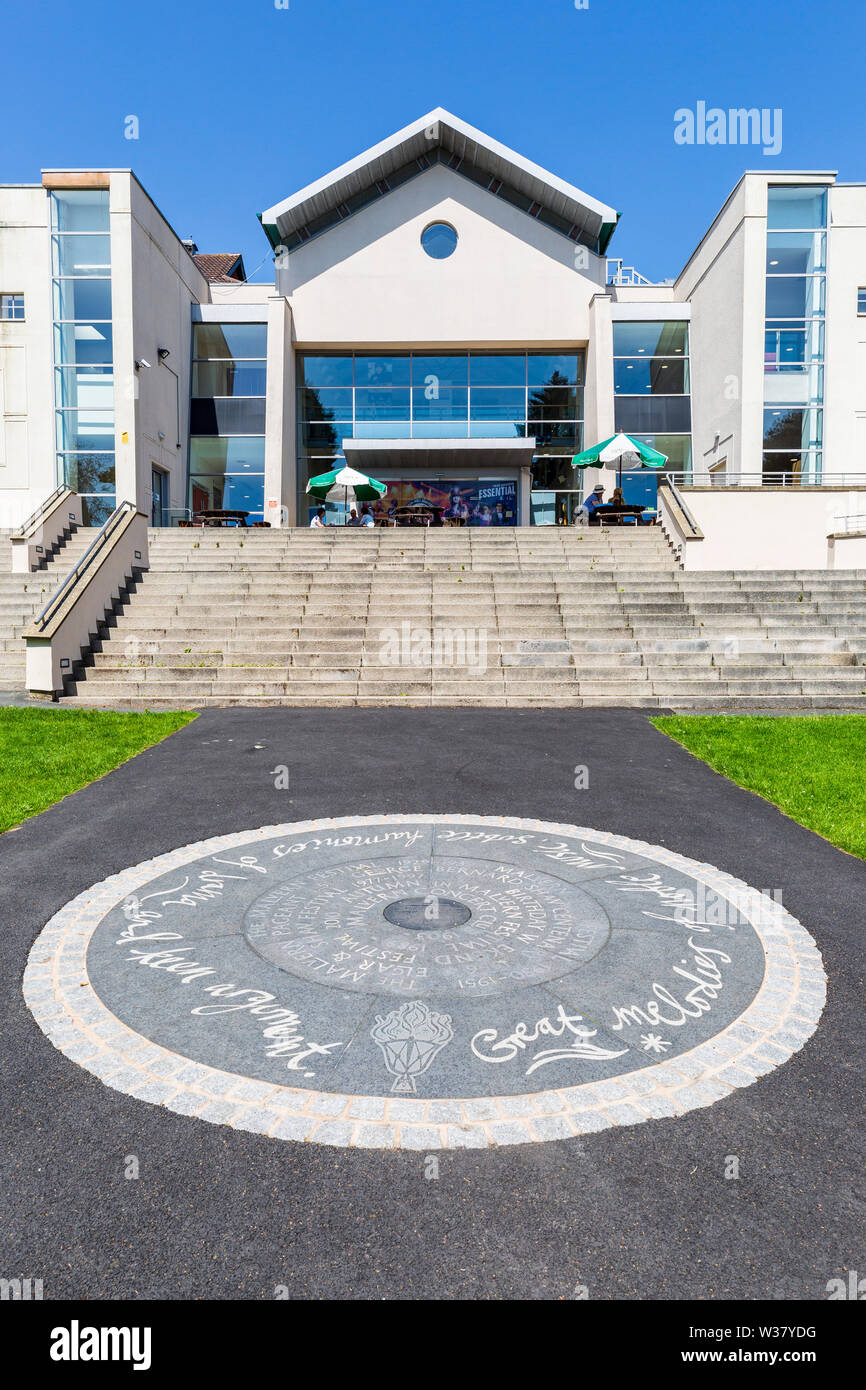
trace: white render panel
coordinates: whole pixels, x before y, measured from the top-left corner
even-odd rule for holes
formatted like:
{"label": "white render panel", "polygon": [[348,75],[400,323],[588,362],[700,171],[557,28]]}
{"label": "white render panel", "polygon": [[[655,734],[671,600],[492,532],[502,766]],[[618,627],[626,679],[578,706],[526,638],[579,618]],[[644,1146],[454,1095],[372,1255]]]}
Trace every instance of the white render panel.
{"label": "white render panel", "polygon": [[[277,286],[290,296],[298,345],[415,346],[571,346],[588,341],[590,299],[604,283],[606,262],[440,165],[289,254],[287,270],[278,273]],[[435,221],[451,222],[460,236],[457,250],[446,260],[432,260],[421,247],[422,230]],[[588,269],[576,268],[585,258]]]}

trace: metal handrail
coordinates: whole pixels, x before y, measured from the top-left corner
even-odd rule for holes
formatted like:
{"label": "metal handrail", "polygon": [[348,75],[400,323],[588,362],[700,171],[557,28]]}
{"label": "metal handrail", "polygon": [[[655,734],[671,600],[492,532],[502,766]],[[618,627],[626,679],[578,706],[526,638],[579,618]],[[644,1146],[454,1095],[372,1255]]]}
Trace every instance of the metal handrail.
{"label": "metal handrail", "polygon": [[[866,530],[866,513],[861,513],[857,514],[850,514],[843,516],[837,514],[833,519],[835,523],[842,523],[841,530],[844,532],[855,530]],[[849,523],[857,523],[853,526]]]}
{"label": "metal handrail", "polygon": [[21,526],[12,532],[13,538],[23,538],[31,526],[42,517],[49,508],[64,492],[68,491],[67,485],[63,484],[57,487],[53,493],[41,503],[39,507],[23,522]]}
{"label": "metal handrail", "polygon": [[789,471],[760,472],[731,474],[710,474],[705,477],[696,477],[692,470],[673,470],[664,472],[661,476],[673,480],[683,486],[719,488],[756,487],[818,488],[823,487],[866,487],[866,473],[823,473],[817,476],[808,474],[794,474]]}
{"label": "metal handrail", "polygon": [[136,504],[125,500],[117,508],[102,528],[81,559],[73,568],[38,616],[33,621],[33,626],[42,631],[47,626],[54,614],[59,609],[86,569],[91,565],[97,554],[103,550],[121,523],[128,514],[137,512]]}
{"label": "metal handrail", "polygon": [[675,501],[695,534],[700,534],[701,530],[679,491],[672,477],[668,474],[663,474],[663,479],[669,488]]}

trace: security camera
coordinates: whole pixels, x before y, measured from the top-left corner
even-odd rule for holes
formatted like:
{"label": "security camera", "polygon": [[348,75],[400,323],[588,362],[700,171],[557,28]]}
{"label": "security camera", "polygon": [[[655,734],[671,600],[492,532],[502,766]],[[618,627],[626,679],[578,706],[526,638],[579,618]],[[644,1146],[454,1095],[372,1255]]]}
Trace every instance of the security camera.
{"label": "security camera", "polygon": [[135,361],[134,365],[135,365],[136,370],[140,370],[142,368],[150,369],[151,365],[146,359],[142,358]]}

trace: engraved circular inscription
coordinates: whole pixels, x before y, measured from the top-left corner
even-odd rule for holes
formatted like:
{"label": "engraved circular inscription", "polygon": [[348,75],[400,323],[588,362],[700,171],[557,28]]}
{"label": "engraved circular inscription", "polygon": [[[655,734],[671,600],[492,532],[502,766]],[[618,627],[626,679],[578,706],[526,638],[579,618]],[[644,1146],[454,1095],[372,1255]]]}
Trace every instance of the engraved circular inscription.
{"label": "engraved circular inscription", "polygon": [[[611,932],[605,908],[575,883],[526,865],[437,852],[428,856],[368,857],[297,875],[261,895],[245,915],[245,938],[258,953],[289,973],[346,990],[383,995],[470,998],[491,995],[550,980],[569,973],[600,950]],[[423,935],[404,936],[392,929],[396,925],[422,929]]]}
{"label": "engraved circular inscription", "polygon": [[563,1138],[619,1124],[671,1117],[720,1100],[780,1064],[811,1036],[823,1008],[825,979],[816,943],[773,893],[760,892],[708,865],[609,832],[514,818],[455,815],[382,816],[296,823],[229,835],[182,848],[120,873],[69,902],[45,927],[32,949],[24,981],[25,996],[41,1028],[70,1058],[122,1092],[178,1112],[284,1139],[385,1148],[477,1147]]}
{"label": "engraved circular inscription", "polygon": [[464,925],[471,917],[471,909],[464,904],[450,899],[428,895],[424,897],[405,898],[389,904],[384,908],[383,915],[389,923],[411,930],[437,930]]}

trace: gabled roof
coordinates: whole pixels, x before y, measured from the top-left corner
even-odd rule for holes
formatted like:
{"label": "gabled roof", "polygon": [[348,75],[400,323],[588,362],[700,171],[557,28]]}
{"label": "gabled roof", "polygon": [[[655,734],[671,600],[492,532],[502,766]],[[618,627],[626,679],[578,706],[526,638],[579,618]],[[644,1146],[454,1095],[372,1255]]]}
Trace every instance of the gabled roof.
{"label": "gabled roof", "polygon": [[259,215],[273,246],[284,245],[290,250],[326,230],[429,167],[441,162],[575,241],[604,253],[618,219],[618,212],[438,107],[397,133]]}
{"label": "gabled roof", "polygon": [[210,283],[219,283],[245,281],[246,276],[241,253],[202,253],[195,251],[192,258]]}

